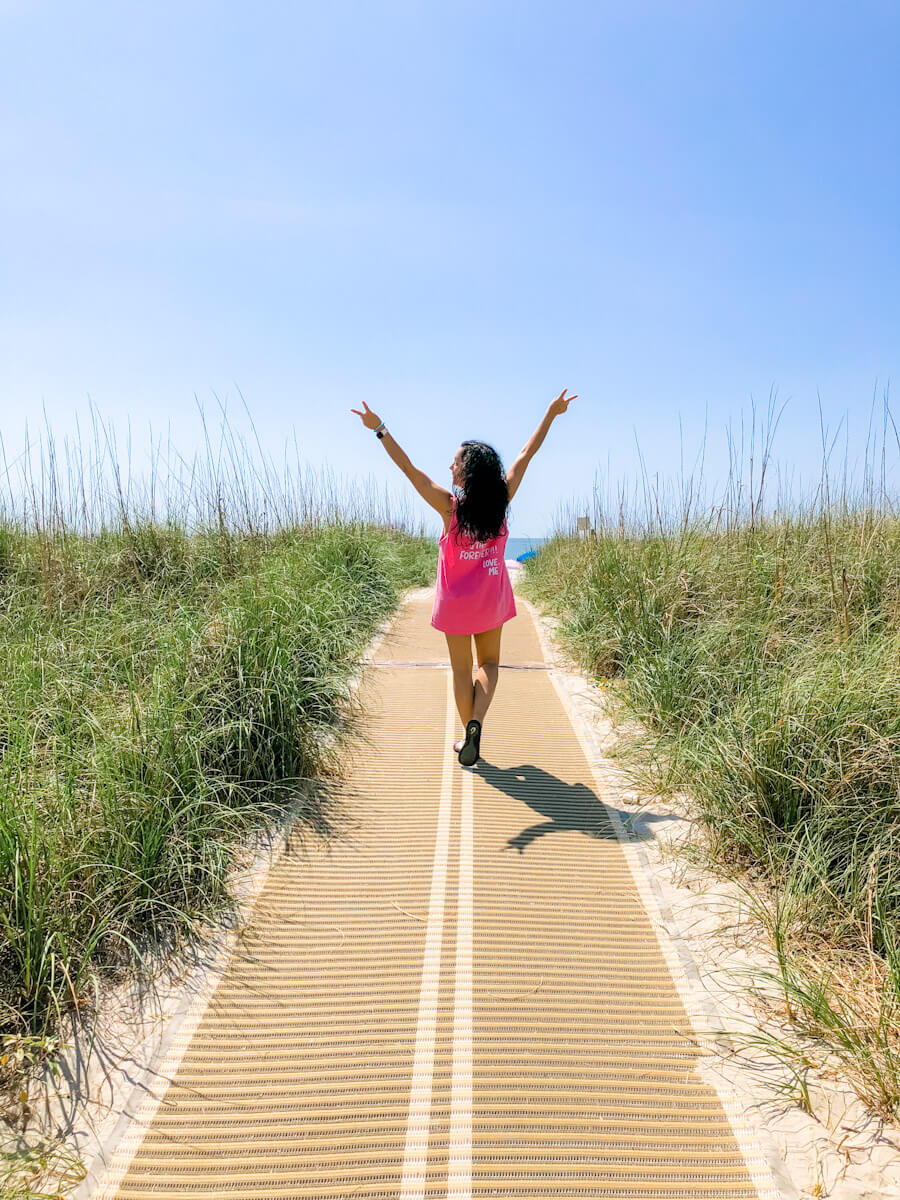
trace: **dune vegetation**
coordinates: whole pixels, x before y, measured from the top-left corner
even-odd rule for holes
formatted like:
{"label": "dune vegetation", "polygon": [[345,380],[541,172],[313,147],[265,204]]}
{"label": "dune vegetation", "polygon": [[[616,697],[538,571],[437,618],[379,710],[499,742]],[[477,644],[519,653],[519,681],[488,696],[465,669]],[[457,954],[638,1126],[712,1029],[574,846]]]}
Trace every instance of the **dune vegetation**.
{"label": "dune vegetation", "polygon": [[27,1075],[52,1056],[61,1015],[75,1004],[89,1004],[97,990],[189,939],[197,926],[230,906],[229,873],[236,850],[261,831],[276,829],[287,817],[327,827],[327,781],[341,772],[341,751],[358,715],[348,682],[377,626],[395,609],[402,589],[432,582],[437,551],[433,541],[388,511],[383,497],[323,479],[279,478],[226,431],[218,448],[179,476],[157,469],[140,494],[129,489],[108,446],[87,463],[69,457],[65,468],[45,444],[39,474],[19,478],[0,521],[0,924],[0,1081],[8,1121],[28,1113]]}
{"label": "dune vegetation", "polygon": [[[836,1055],[865,1103],[885,1115],[900,1113],[900,519],[889,487],[894,428],[885,409],[886,442],[870,443],[863,477],[854,490],[844,472],[836,495],[825,457],[821,482],[806,500],[765,501],[765,456],[751,487],[733,470],[724,497],[699,504],[696,480],[665,490],[643,478],[632,502],[596,506],[590,537],[558,533],[527,564],[521,589],[545,611],[560,617],[559,635],[584,670],[609,682],[613,710],[642,732],[622,738],[623,757],[647,796],[681,794],[704,833],[702,857],[747,886],[777,954],[778,970],[754,987],[791,1018],[798,1030]],[[803,1052],[786,1048],[801,1103],[808,1064]]]}

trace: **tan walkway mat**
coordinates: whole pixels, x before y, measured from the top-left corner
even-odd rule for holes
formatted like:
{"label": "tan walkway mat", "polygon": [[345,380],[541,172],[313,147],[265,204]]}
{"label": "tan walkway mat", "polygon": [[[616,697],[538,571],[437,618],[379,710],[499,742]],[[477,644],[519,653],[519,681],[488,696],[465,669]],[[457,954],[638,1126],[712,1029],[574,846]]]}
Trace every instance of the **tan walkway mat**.
{"label": "tan walkway mat", "polygon": [[[619,1197],[675,1200],[775,1196],[760,1185],[762,1166],[742,1153],[718,1094],[696,1072],[699,1050],[657,938],[575,732],[547,671],[504,669],[484,727],[481,761],[472,769],[460,768],[450,744],[462,734],[448,671],[391,664],[447,661],[444,638],[429,626],[430,599],[407,605],[363,678],[368,723],[335,811],[338,835],[290,847],[270,870],[246,932],[201,1019],[174,1041],[163,1070],[172,1080],[155,1112],[146,1107],[119,1145],[95,1196],[123,1200],[313,1197]],[[512,668],[544,662],[532,619],[524,607],[505,630],[501,662]]]}

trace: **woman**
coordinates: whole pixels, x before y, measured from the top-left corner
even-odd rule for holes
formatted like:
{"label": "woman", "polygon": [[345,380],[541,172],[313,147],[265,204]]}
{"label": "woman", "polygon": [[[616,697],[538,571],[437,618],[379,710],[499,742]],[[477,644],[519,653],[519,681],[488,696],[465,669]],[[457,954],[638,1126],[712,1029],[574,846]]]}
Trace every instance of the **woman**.
{"label": "woman", "polygon": [[[453,675],[455,701],[466,735],[453,745],[461,765],[472,766],[479,758],[482,723],[498,681],[501,629],[505,621],[517,615],[504,555],[508,535],[506,512],[528,464],[541,445],[554,418],[565,411],[576,395],[566,397],[566,388],[550,405],[541,423],[506,475],[495,449],[479,441],[464,441],[457,450],[450,468],[457,495],[441,487],[415,466],[363,400],[364,411],[350,409],[382,440],[386,450],[420,494],[443,517],[444,529],[440,542],[436,592],[430,624],[445,633]],[[471,639],[474,635],[478,666],[473,683]]]}

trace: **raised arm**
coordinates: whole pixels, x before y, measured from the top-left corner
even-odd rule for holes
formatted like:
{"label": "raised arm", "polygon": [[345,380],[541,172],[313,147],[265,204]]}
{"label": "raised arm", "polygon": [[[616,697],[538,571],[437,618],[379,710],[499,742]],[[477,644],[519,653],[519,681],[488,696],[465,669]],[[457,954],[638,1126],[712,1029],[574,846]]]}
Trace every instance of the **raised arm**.
{"label": "raised arm", "polygon": [[[452,507],[452,492],[438,485],[412,463],[408,456],[385,428],[381,441],[388,454],[410,481],[418,493],[443,516],[449,515]],[[351,409],[350,411],[360,415],[366,428],[374,430],[383,424],[378,416],[362,401],[365,411]]]}
{"label": "raised arm", "polygon": [[561,394],[551,402],[543,418],[535,432],[526,444],[507,473],[507,482],[510,501],[518,488],[528,464],[542,444],[554,418],[561,413],[566,412],[568,405],[578,394],[567,397],[565,388]]}

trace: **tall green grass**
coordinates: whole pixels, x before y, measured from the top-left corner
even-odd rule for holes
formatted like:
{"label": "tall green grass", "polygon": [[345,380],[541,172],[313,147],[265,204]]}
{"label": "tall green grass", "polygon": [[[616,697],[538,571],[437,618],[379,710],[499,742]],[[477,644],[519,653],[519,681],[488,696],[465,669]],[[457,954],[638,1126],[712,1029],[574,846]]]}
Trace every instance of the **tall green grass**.
{"label": "tall green grass", "polygon": [[[61,472],[59,455],[45,453],[37,474],[24,474],[0,518],[0,993],[0,1104],[10,1121],[26,1112],[28,1067],[42,1065],[64,1012],[91,1002],[96,990],[184,942],[198,926],[233,903],[228,881],[235,854],[259,833],[277,827],[288,814],[321,830],[329,829],[328,782],[341,774],[343,749],[359,715],[348,682],[376,626],[396,607],[401,589],[432,582],[436,553],[433,541],[392,515],[383,498],[321,480],[296,484],[235,446],[191,471],[190,486],[135,494],[114,458]],[[97,490],[105,468],[107,492]]]}
{"label": "tall green grass", "polygon": [[560,634],[578,661],[595,676],[621,679],[610,691],[643,726],[644,736],[631,744],[630,766],[651,793],[686,792],[701,822],[710,859],[749,884],[778,954],[779,971],[770,979],[796,1026],[839,1053],[864,1100],[886,1115],[900,1112],[900,523],[889,489],[870,472],[855,495],[843,486],[835,497],[825,469],[821,485],[808,501],[767,507],[761,487],[745,489],[732,477],[725,497],[702,508],[670,500],[696,494],[696,489],[672,489],[667,499],[647,483],[644,508],[594,511],[594,536],[578,538],[561,528],[527,565],[522,588],[534,601],[562,618]]}

